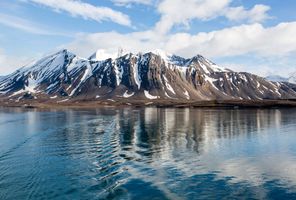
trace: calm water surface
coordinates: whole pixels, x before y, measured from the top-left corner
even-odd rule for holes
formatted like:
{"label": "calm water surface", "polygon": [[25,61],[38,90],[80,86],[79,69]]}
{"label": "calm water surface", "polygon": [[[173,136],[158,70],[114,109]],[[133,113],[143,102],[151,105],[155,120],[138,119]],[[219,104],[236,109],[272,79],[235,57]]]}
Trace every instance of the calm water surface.
{"label": "calm water surface", "polygon": [[106,108],[94,110],[71,110],[47,111],[12,109],[0,109],[0,199],[136,199],[279,199],[296,199],[296,109],[244,109],[240,110],[222,109],[161,109],[153,108],[139,109],[127,108],[115,110]]}

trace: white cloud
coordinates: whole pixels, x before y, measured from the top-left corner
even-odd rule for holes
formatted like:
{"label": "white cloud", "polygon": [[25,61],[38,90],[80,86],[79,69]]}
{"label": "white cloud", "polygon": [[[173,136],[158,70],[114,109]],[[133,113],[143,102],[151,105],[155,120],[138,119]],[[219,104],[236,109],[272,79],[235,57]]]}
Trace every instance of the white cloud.
{"label": "white cloud", "polygon": [[156,28],[159,32],[164,33],[168,32],[174,25],[179,24],[188,25],[189,21],[193,19],[197,19],[206,20],[218,16],[220,12],[226,8],[230,2],[230,0],[221,0],[217,1],[209,0],[163,0],[158,6],[158,11],[161,15],[160,21],[156,24]]}
{"label": "white cloud", "polygon": [[156,32],[152,31],[140,32],[134,32],[125,34],[121,34],[116,32],[110,32],[87,34],[78,35],[76,39],[68,45],[69,48],[77,52],[84,52],[88,53],[97,49],[116,50],[120,46],[131,51],[145,51],[157,48],[160,48],[170,52],[189,57],[199,53],[211,57],[218,57],[244,55],[244,54],[253,53],[263,56],[282,56],[292,53],[296,51],[296,22],[291,22],[289,23],[282,23],[272,27],[266,28],[260,24],[242,25],[211,32],[202,32],[195,35],[187,33],[180,33],[164,35],[160,35]]}
{"label": "white cloud", "polygon": [[[250,9],[246,9],[241,6],[237,7],[231,6],[232,0],[160,0],[157,6],[161,17],[153,29],[147,31],[126,33],[122,34],[114,31],[88,34],[87,33],[75,35],[74,41],[61,47],[67,48],[81,56],[87,57],[99,49],[104,49],[104,54],[113,55],[121,47],[128,51],[136,53],[140,51],[145,52],[155,49],[162,49],[172,53],[186,57],[190,57],[196,54],[201,54],[212,59],[235,56],[243,56],[247,54],[254,54],[258,58],[262,57],[267,59],[274,57],[279,58],[296,52],[296,22],[282,23],[272,27],[267,28],[256,22],[261,22],[269,18],[267,11],[271,8],[264,5],[255,5]],[[110,8],[98,7],[76,0],[22,0],[33,2],[47,6],[57,11],[64,11],[76,16],[98,21],[109,20],[125,25],[131,25],[129,17],[119,12],[114,11]],[[243,21],[251,24],[246,24],[209,32],[201,32],[197,34],[192,34],[184,32],[176,33],[170,33],[170,30],[176,25],[182,25],[189,26],[191,20],[211,20],[222,16],[232,21]],[[43,30],[29,25],[31,24],[20,19],[15,20],[5,20],[0,14],[0,23],[30,32],[42,34],[47,34]],[[235,64],[239,64],[239,68],[234,66],[241,71],[249,71],[254,72],[255,67],[250,67],[251,63],[225,62],[221,64],[226,64],[232,68]],[[133,3],[149,4],[153,0],[113,0],[114,3],[118,3],[122,5],[127,5]],[[270,69],[267,65],[260,63],[261,71],[257,73],[263,74]],[[12,62],[3,53],[0,64]],[[11,67],[14,63],[6,65]],[[279,63],[273,59],[272,62]]]}
{"label": "white cloud", "polygon": [[[273,58],[273,62],[276,62],[277,58],[281,58],[293,54],[296,50],[296,22],[289,23],[282,23],[272,27],[266,28],[259,24],[243,25],[237,26],[216,31],[199,33],[194,35],[187,33],[181,33],[162,35],[154,31],[138,32],[123,34],[115,32],[110,32],[78,35],[74,41],[67,45],[63,46],[73,51],[79,55],[87,56],[99,49],[105,49],[106,53],[112,54],[117,51],[120,46],[127,51],[136,52],[146,52],[153,49],[163,49],[169,52],[186,57],[191,57],[197,54],[201,54],[212,59],[234,56],[242,56],[248,54],[253,54],[257,57],[266,59]],[[243,65],[242,71],[248,71],[247,65]],[[259,66],[264,66],[263,61]]]}
{"label": "white cloud", "polygon": [[5,26],[17,29],[30,33],[42,35],[55,35],[66,36],[70,36],[70,34],[68,34],[60,32],[55,32],[48,28],[38,24],[32,22],[22,18],[5,14],[1,13],[0,14],[0,24],[4,25]]}
{"label": "white cloud", "polygon": [[155,33],[151,31],[145,32],[135,32],[131,33],[123,34],[116,32],[107,32],[88,34],[78,34],[76,40],[62,47],[63,48],[67,48],[72,51],[80,55],[84,56],[88,56],[92,53],[99,49],[105,49],[105,53],[112,54],[117,51],[119,47],[125,48],[124,50],[133,52],[135,53],[141,51],[145,51],[153,49],[159,46],[163,47],[165,45],[160,42],[166,40],[166,38],[159,38]]}
{"label": "white cloud", "polygon": [[25,0],[32,2],[40,4],[51,8],[58,12],[63,11],[69,13],[73,16],[77,17],[77,16],[81,17],[85,19],[89,19],[94,20],[99,22],[104,21],[112,21],[119,24],[127,26],[131,26],[131,22],[128,16],[120,12],[107,7],[100,7],[87,3],[77,0]]}
{"label": "white cloud", "polygon": [[132,4],[137,4],[150,5],[152,4],[152,0],[111,0],[115,5],[120,6],[130,6]]}
{"label": "white cloud", "polygon": [[296,34],[296,22],[291,22],[289,23],[282,23],[272,27],[266,28],[259,24],[243,25],[205,33],[199,33],[196,35],[192,35],[188,33],[180,33],[171,35],[167,44],[166,48],[174,52],[186,55],[192,54],[192,50],[197,51],[209,56],[214,57],[233,56],[254,53],[263,56],[282,56],[296,51],[296,38],[294,37]]}
{"label": "white cloud", "polygon": [[245,10],[244,7],[240,6],[241,7],[229,7],[225,12],[225,16],[229,19],[233,21],[237,21],[246,20],[250,22],[251,23],[257,22],[261,22],[265,20],[270,18],[270,17],[267,13],[270,9],[270,7],[265,5],[259,4],[257,5],[256,5],[250,10]]}
{"label": "white cloud", "polygon": [[218,17],[223,16],[232,21],[241,21],[256,22],[260,22],[268,18],[268,16],[266,13],[270,8],[264,5],[255,5],[251,10],[247,10],[243,7],[233,7],[229,4],[231,4],[232,0],[174,0],[162,0],[158,6],[158,11],[161,15],[161,19],[156,25],[156,30],[161,33],[166,33],[171,30],[174,25],[182,25],[189,26],[190,21],[194,19],[203,20],[210,20]]}
{"label": "white cloud", "polygon": [[236,56],[232,57],[218,59],[219,61],[219,65],[233,70],[239,72],[245,71],[265,77],[269,75],[279,75],[285,77],[289,77],[294,73],[296,72],[296,58],[294,58],[293,53],[292,55],[277,57],[264,57],[266,58],[259,57],[255,55],[249,56],[238,56],[241,58],[239,59],[238,60]]}
{"label": "white cloud", "polygon": [[[283,75],[296,71],[294,61],[290,59],[296,53],[296,22],[282,23],[272,27],[266,28],[259,24],[243,25],[210,32],[199,33],[194,35],[187,33],[181,33],[161,35],[154,31],[136,32],[123,34],[116,32],[108,32],[88,34],[82,34],[76,35],[76,40],[59,48],[66,48],[81,56],[88,57],[99,49],[104,49],[105,54],[113,55],[121,47],[128,51],[136,53],[140,51],[145,52],[155,49],[162,49],[172,53],[186,57],[191,57],[197,54],[201,54],[215,61],[216,59],[221,60],[216,64],[221,64],[234,70],[243,71],[247,71],[265,76],[269,73],[277,73]],[[23,65],[23,59],[7,56],[0,52],[1,57],[0,60],[1,72],[7,73],[8,67],[11,72],[10,67]],[[250,61],[247,60],[237,61],[233,58],[240,56],[250,55],[251,54],[255,55],[248,57]],[[223,62],[223,59],[229,57],[228,61]],[[285,70],[280,69],[285,68]]]}

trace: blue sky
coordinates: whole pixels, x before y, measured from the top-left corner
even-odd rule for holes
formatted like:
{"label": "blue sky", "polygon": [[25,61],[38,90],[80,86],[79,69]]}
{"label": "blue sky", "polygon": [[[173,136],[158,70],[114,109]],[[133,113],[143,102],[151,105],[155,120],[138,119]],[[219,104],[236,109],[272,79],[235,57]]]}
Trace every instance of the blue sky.
{"label": "blue sky", "polygon": [[258,74],[263,76],[273,74],[287,76],[291,73],[296,71],[296,60],[295,56],[296,48],[296,2],[292,0],[279,1],[274,0],[143,0],[12,0],[0,0],[0,75],[7,74],[33,60],[41,57],[49,52],[57,51],[62,48],[66,48],[80,56],[87,57],[100,48],[107,55],[114,55],[119,47],[128,52],[143,52],[155,49],[160,49],[186,57],[190,57],[200,53],[220,65],[239,71],[246,71]]}

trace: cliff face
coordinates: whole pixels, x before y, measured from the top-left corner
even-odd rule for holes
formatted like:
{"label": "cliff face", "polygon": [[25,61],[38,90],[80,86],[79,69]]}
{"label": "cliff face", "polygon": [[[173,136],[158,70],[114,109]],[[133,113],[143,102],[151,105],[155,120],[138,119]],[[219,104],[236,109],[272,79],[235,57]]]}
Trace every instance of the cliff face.
{"label": "cliff face", "polygon": [[296,86],[290,83],[269,81],[253,74],[234,72],[228,69],[223,69],[202,56],[198,55],[188,59],[158,51],[141,54],[127,54],[118,58],[99,61],[92,58],[88,59],[80,58],[65,49],[54,54],[47,56],[40,60],[27,66],[21,68],[15,72],[0,79],[0,97],[3,99],[9,99],[12,101],[19,101],[23,99],[27,99],[52,100],[56,101],[65,99],[84,100],[97,100],[112,99],[118,101],[121,99],[130,100],[172,100],[189,101],[202,100],[252,100],[275,99],[296,99]]}

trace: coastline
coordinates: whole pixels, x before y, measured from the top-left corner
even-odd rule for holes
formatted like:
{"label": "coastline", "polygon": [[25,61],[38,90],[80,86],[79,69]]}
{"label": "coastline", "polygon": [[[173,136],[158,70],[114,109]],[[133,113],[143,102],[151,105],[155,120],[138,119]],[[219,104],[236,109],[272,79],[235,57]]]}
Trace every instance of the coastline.
{"label": "coastline", "polygon": [[216,100],[194,101],[169,101],[161,100],[149,101],[149,102],[141,100],[125,101],[112,101],[108,100],[100,101],[80,101],[70,100],[66,102],[40,101],[30,101],[30,100],[19,102],[0,101],[0,107],[17,108],[28,108],[49,109],[82,108],[86,108],[92,109],[90,108],[123,107],[148,107],[171,108],[259,108],[296,107],[296,99],[289,100]]}

